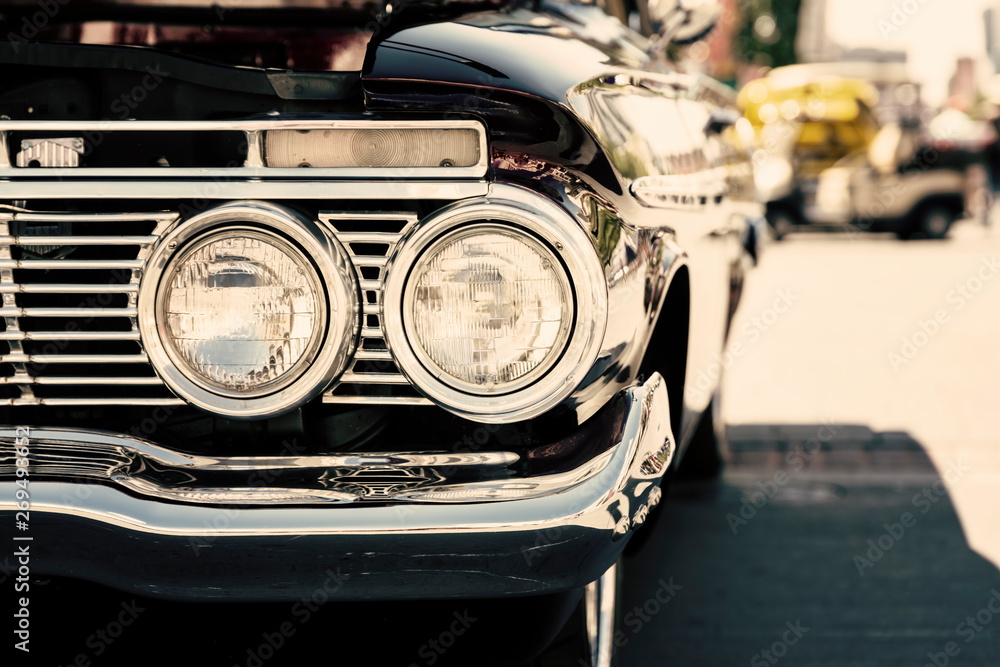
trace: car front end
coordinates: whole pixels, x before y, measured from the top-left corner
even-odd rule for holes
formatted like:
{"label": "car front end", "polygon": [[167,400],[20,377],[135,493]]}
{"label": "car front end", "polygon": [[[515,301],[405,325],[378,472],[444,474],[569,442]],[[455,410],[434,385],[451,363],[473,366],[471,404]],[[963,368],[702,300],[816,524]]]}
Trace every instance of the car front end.
{"label": "car front end", "polygon": [[[685,392],[685,376],[720,350],[746,255],[756,250],[750,164],[731,144],[715,110],[730,104],[723,91],[662,69],[638,37],[593,7],[556,4],[540,10],[472,3],[422,6],[383,7],[368,24],[307,5],[281,8],[281,22],[266,8],[90,2],[82,15],[69,6],[27,38],[0,46],[8,76],[0,90],[0,402],[0,506],[4,528],[31,545],[31,574],[78,578],[147,596],[189,601],[295,600],[322,583],[332,600],[492,598],[578,593],[613,569],[626,543],[661,499],[663,477],[708,408],[711,392]],[[614,144],[616,132],[638,137],[651,103],[673,114],[661,131],[679,150]],[[532,52],[559,54],[558,66],[538,68]],[[27,5],[6,20],[32,20]]]}

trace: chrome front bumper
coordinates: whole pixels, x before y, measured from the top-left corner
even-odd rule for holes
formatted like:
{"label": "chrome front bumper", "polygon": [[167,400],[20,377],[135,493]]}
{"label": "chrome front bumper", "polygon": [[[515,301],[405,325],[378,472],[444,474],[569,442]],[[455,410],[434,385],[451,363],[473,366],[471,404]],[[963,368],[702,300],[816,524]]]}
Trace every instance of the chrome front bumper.
{"label": "chrome front bumper", "polygon": [[[205,458],[183,454],[122,436],[88,431],[29,429],[30,527],[18,536],[31,536],[32,572],[94,581],[139,594],[181,599],[292,600],[308,596],[326,599],[399,599],[485,597],[550,593],[580,588],[597,579],[616,561],[628,537],[661,498],[659,483],[674,453],[666,388],[656,374],[643,385],[624,390],[615,399],[624,415],[611,442],[596,448],[600,453],[572,469],[544,475],[517,476],[518,453],[347,454],[316,457]],[[0,429],[0,524],[6,533],[15,527],[14,428]],[[402,481],[382,487],[378,500],[352,491],[369,474]],[[328,483],[299,486],[275,484],[290,472]],[[245,481],[248,474],[270,480],[268,486],[228,483],[235,474]]]}

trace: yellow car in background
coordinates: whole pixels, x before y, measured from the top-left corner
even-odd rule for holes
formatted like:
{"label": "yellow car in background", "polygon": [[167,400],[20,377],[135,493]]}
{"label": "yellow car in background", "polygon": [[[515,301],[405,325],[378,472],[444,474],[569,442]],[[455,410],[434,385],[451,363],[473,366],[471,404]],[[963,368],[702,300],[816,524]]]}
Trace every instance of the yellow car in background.
{"label": "yellow car in background", "polygon": [[744,114],[741,130],[755,142],[754,166],[758,197],[766,203],[767,219],[777,239],[798,227],[849,227],[866,231],[892,231],[903,237],[943,238],[965,209],[965,162],[925,144],[917,123],[903,121],[880,124],[873,109],[878,102],[878,90],[865,80],[826,75],[808,76],[809,68],[794,66],[772,70],[767,76],[750,82],[741,90],[738,100]]}

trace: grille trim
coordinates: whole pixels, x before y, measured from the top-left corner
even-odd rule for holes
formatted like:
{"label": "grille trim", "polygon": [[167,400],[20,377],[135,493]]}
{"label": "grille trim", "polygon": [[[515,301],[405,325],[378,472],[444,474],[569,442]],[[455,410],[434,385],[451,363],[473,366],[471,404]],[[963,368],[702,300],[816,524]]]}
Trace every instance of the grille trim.
{"label": "grille trim", "polygon": [[53,283],[49,284],[0,284],[0,293],[42,293],[53,294],[76,293],[137,293],[139,285],[131,284],[68,284]]}
{"label": "grille trim", "polygon": [[102,309],[98,308],[91,309],[83,308],[53,308],[31,307],[5,306],[0,309],[0,316],[7,317],[132,317],[136,315],[136,307]]}
{"label": "grille trim", "polygon": [[[39,405],[85,406],[90,405],[186,405],[186,401],[173,395],[159,377],[150,374],[151,364],[141,348],[136,305],[140,280],[156,241],[181,218],[177,212],[131,213],[49,213],[0,211],[0,317],[7,327],[0,334],[0,361],[13,370],[0,378],[0,385],[18,393],[0,399],[0,405],[16,406]],[[363,321],[357,348],[345,372],[321,394],[323,403],[401,405],[431,405],[396,367],[382,325],[381,302],[387,262],[396,246],[419,218],[414,212],[322,211],[318,217],[344,246],[356,275],[362,296],[361,315]],[[92,235],[11,234],[15,223],[53,224],[62,223],[85,223],[97,233],[101,223],[141,222],[154,223],[150,234],[117,236],[96,233]],[[81,246],[99,254],[101,247],[135,246],[135,259],[21,259],[13,253],[14,247]],[[127,299],[121,307],[83,306],[77,308],[24,306],[16,302],[21,294],[102,296],[122,293]],[[24,269],[123,270],[129,282],[100,283],[36,282],[42,273],[17,275]],[[91,341],[137,345],[135,353],[70,354],[45,350],[26,351],[24,345],[32,341],[65,344]],[[85,318],[101,330],[58,330],[59,324],[41,324],[26,318]],[[88,376],[72,368],[87,364],[112,365],[106,376]],[[163,397],[112,395],[128,393],[127,387],[160,388]],[[90,387],[95,395],[80,397],[57,395],[74,387]],[[35,396],[35,386],[50,387],[48,395]],[[126,330],[111,330],[116,317]],[[370,278],[362,278],[362,269],[366,269]]]}
{"label": "grille trim", "polygon": [[[56,178],[103,177],[118,171],[126,171],[129,178],[213,178],[222,180],[248,178],[280,178],[301,179],[303,169],[296,167],[267,167],[265,134],[270,131],[353,130],[470,130],[476,133],[477,163],[466,167],[435,166],[357,167],[308,167],[309,178],[315,180],[342,178],[482,178],[487,172],[490,160],[485,126],[478,120],[407,120],[401,121],[283,118],[270,117],[235,120],[171,121],[165,120],[67,121],[0,120],[0,178],[43,177]],[[167,167],[145,168],[58,166],[42,167],[15,166],[11,164],[8,132],[28,133],[191,132],[241,132],[247,144],[247,152],[242,166],[226,167]]]}
{"label": "grille trim", "polygon": [[6,399],[3,405],[16,406],[32,406],[36,405],[59,406],[108,406],[117,405],[140,406],[179,406],[187,404],[182,399],[176,398],[165,399],[159,398],[120,398],[116,397],[106,398],[55,398],[49,397],[41,398],[33,396],[27,397]]}
{"label": "grille trim", "polygon": [[0,340],[11,341],[21,341],[25,340],[42,341],[65,340],[73,341],[126,340],[140,341],[139,331],[117,332],[94,332],[86,331],[64,332],[5,331],[0,333]]}
{"label": "grille trim", "polygon": [[[82,180],[73,168],[61,175],[61,181],[53,176],[54,168],[43,168],[44,174],[34,180],[0,178],[0,199],[11,200],[81,199],[189,199],[194,194],[207,200],[375,200],[441,199],[450,201],[488,195],[490,185],[484,180],[451,181],[351,180],[330,181],[314,180],[259,180],[263,174],[248,175],[244,181],[226,177],[204,183],[187,180],[157,181],[132,181],[131,170],[123,169],[106,179]],[[200,171],[190,177],[205,177]]]}
{"label": "grille trim", "polygon": [[84,376],[77,377],[67,376],[41,376],[13,375],[15,376],[0,377],[0,384],[20,384],[24,383],[42,385],[98,385],[110,382],[126,385],[144,385],[157,386],[162,385],[162,381],[157,377],[119,377],[111,378]]}
{"label": "grille trim", "polygon": [[[418,221],[417,214],[406,212],[340,212],[322,211],[319,215],[321,222],[330,226],[346,249],[356,272],[361,292],[374,294],[374,302],[363,299],[363,312],[366,324],[361,330],[359,343],[349,367],[323,395],[323,403],[344,403],[432,405],[431,401],[416,393],[408,379],[396,368],[393,356],[386,341],[381,314],[382,293],[388,259],[399,242]],[[400,226],[398,233],[375,229],[362,231],[340,231],[337,223],[358,222],[373,226],[381,222]],[[357,361],[389,362],[392,367],[378,372],[358,372],[354,370]],[[375,387],[411,387],[409,395],[377,395],[371,389]],[[376,244],[387,246],[383,254],[363,254],[355,251],[354,244],[368,246]],[[362,279],[363,268],[377,269],[378,279]],[[377,343],[383,349],[365,349],[365,341]],[[368,317],[377,318],[378,326],[368,324]]]}
{"label": "grille trim", "polygon": [[[23,341],[47,341],[68,343],[83,341],[118,341],[126,345],[140,340],[136,319],[136,298],[143,268],[152,246],[166,228],[179,219],[179,214],[170,212],[90,214],[68,213],[0,212],[0,314],[7,327],[0,335],[10,352],[0,355],[0,363],[12,364],[14,374],[0,378],[0,385],[15,387],[20,395],[0,400],[0,405],[22,406],[29,405],[178,405],[184,402],[174,397],[96,396],[83,398],[35,396],[34,387],[41,385],[60,387],[82,386],[97,387],[163,386],[159,378],[140,375],[129,377],[127,370],[108,376],[50,375],[48,365],[114,364],[117,369],[132,367],[142,373],[148,372],[149,364],[145,353],[121,354],[27,354],[23,346]],[[11,235],[11,225],[15,222],[44,224],[85,223],[98,226],[102,223],[154,222],[153,233],[145,235]],[[13,258],[14,247],[71,246],[89,247],[136,246],[135,258],[110,260],[26,259]],[[129,271],[129,283],[84,284],[44,283],[16,280],[14,271],[24,269],[57,269],[61,270],[120,269]],[[24,307],[16,303],[18,294],[118,294],[127,294],[128,305],[117,308],[89,307],[68,308]],[[100,322],[119,317],[130,324],[130,331],[82,331],[68,327],[63,331],[27,329],[22,319],[32,317],[61,318],[92,318]]]}

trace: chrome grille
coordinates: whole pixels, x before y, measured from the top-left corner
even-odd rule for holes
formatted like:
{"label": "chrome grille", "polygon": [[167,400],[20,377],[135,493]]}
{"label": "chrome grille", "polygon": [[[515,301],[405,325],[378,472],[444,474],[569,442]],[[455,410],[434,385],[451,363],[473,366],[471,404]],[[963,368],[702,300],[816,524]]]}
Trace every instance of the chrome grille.
{"label": "chrome grille", "polygon": [[320,212],[320,220],[330,226],[346,249],[355,268],[361,289],[363,320],[358,348],[346,372],[322,397],[325,403],[351,403],[431,405],[430,401],[417,393],[396,366],[386,343],[380,312],[387,260],[400,240],[417,219],[416,214],[405,212]]}
{"label": "chrome grille", "polygon": [[[182,405],[155,374],[142,350],[136,319],[137,292],[147,258],[158,237],[180,217],[176,212],[136,213],[49,213],[0,211],[0,405]],[[346,372],[322,395],[325,403],[342,403],[430,405],[399,371],[384,338],[380,308],[387,261],[397,243],[418,218],[413,212],[326,212],[320,212],[319,219],[331,229],[347,250],[359,280],[363,307],[360,342]],[[73,302],[72,307],[31,302],[47,297]],[[131,230],[141,228],[144,233],[113,233],[101,227]],[[79,346],[100,348],[78,352]]]}
{"label": "chrome grille", "polygon": [[[138,285],[148,253],[161,232],[179,217],[172,212],[96,214],[0,212],[0,314],[5,325],[0,337],[0,385],[4,389],[0,405],[163,405],[183,403],[171,394],[154,375],[141,348],[135,319]],[[138,235],[107,233],[107,226],[145,227],[149,233]],[[57,257],[60,248],[74,248],[73,256]]]}

